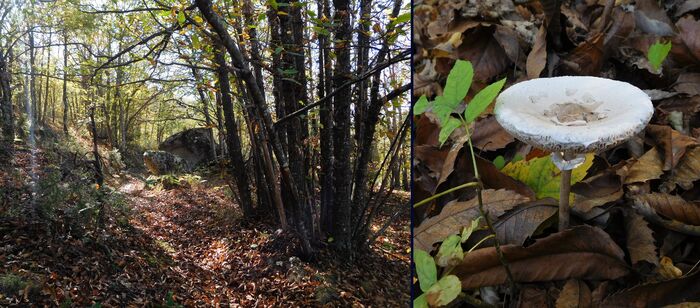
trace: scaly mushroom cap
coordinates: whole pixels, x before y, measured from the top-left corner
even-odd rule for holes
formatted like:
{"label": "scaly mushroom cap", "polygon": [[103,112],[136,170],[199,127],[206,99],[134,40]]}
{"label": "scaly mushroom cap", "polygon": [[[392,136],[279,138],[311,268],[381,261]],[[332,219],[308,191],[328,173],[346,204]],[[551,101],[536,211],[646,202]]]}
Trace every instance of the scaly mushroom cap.
{"label": "scaly mushroom cap", "polygon": [[643,130],[653,115],[654,109],[648,95],[638,88],[628,83],[609,79],[585,76],[564,76],[560,77],[533,79],[515,84],[504,91],[497,98],[494,111],[497,120],[502,127],[518,139],[536,147],[553,152],[584,153],[598,152],[618,144]]}

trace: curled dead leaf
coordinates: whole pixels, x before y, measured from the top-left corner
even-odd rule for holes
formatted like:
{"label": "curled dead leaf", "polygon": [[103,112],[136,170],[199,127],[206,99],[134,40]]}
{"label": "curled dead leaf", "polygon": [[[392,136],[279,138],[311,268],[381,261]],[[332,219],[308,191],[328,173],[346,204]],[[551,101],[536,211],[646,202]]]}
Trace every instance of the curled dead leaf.
{"label": "curled dead leaf", "polygon": [[[472,221],[480,215],[478,208],[478,200],[475,198],[468,201],[453,201],[444,206],[440,214],[425,220],[414,230],[414,248],[431,251],[434,244],[443,240],[448,236],[452,234],[456,234],[465,226],[469,226]],[[508,210],[521,203],[529,201],[528,198],[512,191],[506,190],[493,190],[487,189],[482,192],[482,197],[484,208],[488,210],[490,218],[494,220]]]}
{"label": "curled dead leaf", "polygon": [[[574,278],[581,279],[594,279],[599,280],[620,278],[628,273],[628,268],[624,261],[624,253],[610,237],[607,233],[596,227],[582,225],[537,240],[532,246],[522,247],[515,245],[503,245],[501,249],[510,267],[515,282],[531,282],[561,280]],[[498,258],[495,248],[491,247],[477,250],[465,255],[463,262],[454,269],[452,273],[460,278],[464,289],[469,289],[483,286],[504,284],[507,280],[505,271]]]}

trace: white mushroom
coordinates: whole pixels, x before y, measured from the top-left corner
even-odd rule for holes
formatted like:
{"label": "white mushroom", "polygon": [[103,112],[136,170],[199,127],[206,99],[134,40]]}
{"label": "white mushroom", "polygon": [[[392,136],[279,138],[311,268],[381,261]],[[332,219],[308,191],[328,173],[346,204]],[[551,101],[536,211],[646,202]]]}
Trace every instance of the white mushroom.
{"label": "white mushroom", "polygon": [[601,151],[621,143],[630,137],[642,131],[652,117],[654,110],[649,96],[638,88],[628,83],[604,78],[581,76],[561,76],[563,77],[542,78],[525,81],[511,86],[498,96],[494,110],[497,120],[504,129],[520,140],[536,147],[553,152],[552,160],[562,172],[560,197],[559,230],[568,229],[569,215],[569,198],[571,170],[581,163],[583,154]]}

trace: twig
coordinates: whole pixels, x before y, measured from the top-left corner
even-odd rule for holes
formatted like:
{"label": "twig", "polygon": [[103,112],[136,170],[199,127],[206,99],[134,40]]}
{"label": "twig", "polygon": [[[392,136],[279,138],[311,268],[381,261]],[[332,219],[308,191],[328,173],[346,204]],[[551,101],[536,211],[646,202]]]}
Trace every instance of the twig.
{"label": "twig", "polygon": [[470,187],[476,187],[480,185],[480,183],[478,182],[469,182],[449,189],[429,197],[418,202],[413,205],[413,208],[416,208],[433,200],[442,196],[458,190]]}
{"label": "twig", "polygon": [[[468,143],[475,176],[478,184],[477,188],[478,208],[480,213],[484,218],[489,230],[494,236],[494,245],[500,262],[503,266],[506,272],[510,287],[510,297],[513,298],[516,291],[516,287],[514,279],[508,263],[504,256],[500,247],[500,242],[497,237],[496,233],[490,218],[489,217],[483,207],[482,191],[484,188],[478,170],[473,146],[470,133],[468,135]],[[468,132],[469,127],[466,121],[460,116],[461,120]]]}

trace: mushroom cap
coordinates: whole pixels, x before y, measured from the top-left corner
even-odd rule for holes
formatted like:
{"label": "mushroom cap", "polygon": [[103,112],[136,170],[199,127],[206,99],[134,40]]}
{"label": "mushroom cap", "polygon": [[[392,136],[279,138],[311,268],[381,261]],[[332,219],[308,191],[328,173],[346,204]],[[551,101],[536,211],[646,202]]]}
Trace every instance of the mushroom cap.
{"label": "mushroom cap", "polygon": [[643,130],[653,115],[654,109],[649,96],[638,88],[628,83],[604,78],[585,76],[563,76],[559,77],[533,79],[515,84],[503,91],[497,98],[494,111],[497,120],[503,128],[518,139],[536,147],[553,152],[584,153],[598,152],[618,144]]}

